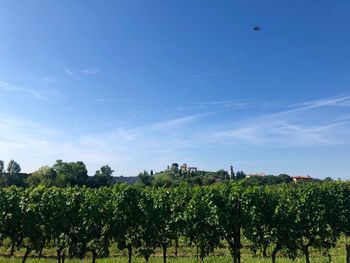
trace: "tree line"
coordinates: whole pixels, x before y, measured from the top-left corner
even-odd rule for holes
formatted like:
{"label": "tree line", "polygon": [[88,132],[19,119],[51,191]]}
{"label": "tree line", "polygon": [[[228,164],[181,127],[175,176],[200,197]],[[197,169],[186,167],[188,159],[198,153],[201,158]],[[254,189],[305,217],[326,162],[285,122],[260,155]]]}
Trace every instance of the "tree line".
{"label": "tree line", "polygon": [[[51,166],[43,166],[30,174],[21,173],[21,167],[16,161],[12,160],[9,162],[6,169],[3,161],[0,160],[0,186],[9,186],[14,185],[23,187],[43,185],[48,187],[55,186],[61,187],[74,186],[86,186],[92,188],[96,188],[104,186],[111,186],[116,183],[120,182],[135,183],[145,186],[168,187],[178,186],[182,184],[186,184],[192,186],[197,185],[201,186],[206,185],[225,183],[231,180],[241,181],[245,186],[258,185],[270,185],[288,183],[292,183],[292,178],[287,174],[260,176],[253,176],[248,178],[243,171],[234,172],[232,166],[230,173],[222,169],[216,172],[204,171],[200,171],[190,172],[179,169],[178,164],[174,162],[168,169],[156,173],[144,171],[137,176],[133,177],[117,177],[113,176],[114,171],[109,165],[105,165],[95,172],[94,176],[88,176],[88,172],[86,166],[82,161],[72,162],[65,162],[61,160],[57,160],[55,164]],[[328,177],[324,181],[332,181],[332,178]],[[316,178],[311,181],[321,181]]]}
{"label": "tree line", "polygon": [[82,161],[72,162],[65,162],[61,160],[57,160],[53,166],[42,166],[31,174],[21,173],[21,167],[16,161],[12,160],[9,162],[6,169],[4,162],[0,159],[0,186],[10,186],[12,185],[24,187],[29,186],[36,186],[41,185],[49,187],[54,186],[62,187],[71,186],[82,186],[84,185],[92,188],[104,186],[110,186],[114,184],[113,177],[113,170],[109,165],[105,165],[95,172],[94,176],[88,176],[88,172],[86,166]]}
{"label": "tree line", "polygon": [[[275,263],[278,252],[282,250],[291,258],[295,259],[299,250],[304,254],[306,263],[310,262],[309,251],[310,247],[321,250],[329,256],[329,249],[335,246],[340,235],[350,236],[350,183],[339,182],[261,186],[246,187],[239,183],[231,182],[217,185],[197,187],[183,186],[168,188],[142,187],[138,185],[117,184],[112,187],[91,188],[85,187],[68,187],[64,188],[39,186],[35,188],[6,187],[0,188],[0,240],[10,240],[10,256],[16,249],[25,248],[24,263],[32,251],[40,255],[44,247],[54,249],[57,253],[57,263],[63,263],[66,256],[83,258],[87,253],[91,254],[93,263],[99,258],[109,256],[111,244],[116,244],[119,249],[127,251],[130,263],[135,253],[145,258],[146,263],[158,247],[162,250],[164,263],[167,261],[167,250],[169,246],[174,246],[177,255],[179,239],[184,240],[191,246],[196,247],[198,261],[202,261],[225,241],[235,263],[241,262],[242,235],[250,241],[253,253],[261,252],[264,257],[270,256]],[[273,248],[271,254],[266,253],[269,246]],[[347,246],[348,259],[350,255],[350,246]]]}

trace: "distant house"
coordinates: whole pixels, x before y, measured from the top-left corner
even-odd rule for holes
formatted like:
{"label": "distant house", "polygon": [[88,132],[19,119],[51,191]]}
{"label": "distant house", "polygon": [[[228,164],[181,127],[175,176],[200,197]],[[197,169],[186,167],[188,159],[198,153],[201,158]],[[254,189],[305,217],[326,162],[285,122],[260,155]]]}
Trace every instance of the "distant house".
{"label": "distant house", "polygon": [[312,178],[312,177],[308,175],[306,176],[291,176],[291,177],[295,183],[302,182],[310,181]]}
{"label": "distant house", "polygon": [[180,167],[181,171],[188,172],[197,172],[198,168],[197,170],[197,167],[188,167],[186,163],[184,164]]}
{"label": "distant house", "polygon": [[251,173],[253,174],[249,174],[245,177],[247,178],[252,177],[262,177],[267,175],[264,173]]}
{"label": "distant house", "polygon": [[191,172],[197,172],[197,167],[188,167],[188,171]]}

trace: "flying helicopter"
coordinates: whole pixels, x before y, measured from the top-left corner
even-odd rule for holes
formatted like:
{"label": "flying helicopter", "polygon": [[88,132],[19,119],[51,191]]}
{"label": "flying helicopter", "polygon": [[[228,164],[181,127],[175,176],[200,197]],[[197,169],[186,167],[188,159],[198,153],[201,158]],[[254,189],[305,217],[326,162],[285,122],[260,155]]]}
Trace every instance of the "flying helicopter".
{"label": "flying helicopter", "polygon": [[254,26],[253,29],[254,31],[258,31],[262,29],[262,27],[260,26]]}

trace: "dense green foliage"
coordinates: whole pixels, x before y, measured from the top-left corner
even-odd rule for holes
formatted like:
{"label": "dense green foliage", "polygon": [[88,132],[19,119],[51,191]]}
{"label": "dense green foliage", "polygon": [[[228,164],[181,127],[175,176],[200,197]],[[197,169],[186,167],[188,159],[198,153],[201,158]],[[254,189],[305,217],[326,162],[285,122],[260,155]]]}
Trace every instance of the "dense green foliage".
{"label": "dense green foliage", "polygon": [[[116,183],[123,182],[131,184],[136,183],[143,186],[168,187],[183,185],[195,186],[196,185],[201,186],[225,183],[232,180],[244,182],[244,186],[261,185],[272,185],[292,182],[292,178],[286,174],[262,176],[248,176],[242,171],[234,172],[232,165],[230,173],[222,169],[216,172],[184,169],[179,167],[178,163],[173,163],[171,167],[163,171],[155,173],[151,170],[149,174],[147,171],[140,172],[138,176],[131,176],[127,177],[119,176],[113,176],[114,172],[110,166],[105,165],[95,172],[94,176],[89,176],[85,165],[82,161],[74,162],[65,162],[61,160],[57,160],[53,166],[42,166],[37,170],[29,174],[21,173],[21,168],[19,164],[13,160],[9,162],[6,171],[5,169],[4,162],[0,160],[0,186],[9,186],[13,185],[25,187],[31,187],[41,185],[49,187],[54,186],[60,187],[75,186],[86,186],[92,188],[97,188],[105,186],[111,186]],[[324,181],[332,181],[333,179],[329,177]]]}
{"label": "dense green foliage", "polygon": [[282,250],[294,259],[298,250],[305,254],[305,260],[309,263],[309,248],[318,249],[326,255],[330,248],[334,247],[340,235],[349,235],[349,219],[350,183],[331,182],[321,184],[289,184],[269,186],[245,186],[241,183],[230,183],[201,187],[180,186],[173,188],[161,188],[133,186],[118,184],[111,188],[103,187],[94,189],[85,187],[71,187],[61,188],[53,187],[19,188],[15,186],[0,188],[0,240],[11,240],[11,255],[16,248],[25,248],[24,260],[33,252],[40,254],[44,247],[53,247],[57,252],[58,263],[63,261],[65,254],[75,257],[84,257],[87,252],[91,252],[93,263],[97,258],[108,256],[111,244],[116,244],[119,248],[128,250],[130,263],[134,251],[148,260],[157,248],[162,248],[164,263],[167,258],[167,247],[171,244],[177,244],[180,237],[197,248],[197,257],[200,262],[225,240],[235,262],[240,262],[241,233],[251,242],[253,252],[262,251],[263,256],[267,256],[266,247],[274,247],[271,257],[274,262],[278,251]]}
{"label": "dense green foliage", "polygon": [[19,164],[13,160],[9,162],[6,171],[4,168],[4,162],[0,159],[0,186],[10,186],[12,185],[25,187],[29,186],[29,187],[41,185],[49,187],[52,186],[64,187],[71,186],[82,186],[84,185],[92,188],[96,188],[104,186],[111,186],[114,184],[113,171],[110,166],[106,165],[102,166],[99,170],[97,170],[94,176],[89,177],[88,172],[84,163],[80,161],[76,162],[64,162],[58,159],[52,167],[48,166],[42,166],[31,174],[21,173],[21,168]]}

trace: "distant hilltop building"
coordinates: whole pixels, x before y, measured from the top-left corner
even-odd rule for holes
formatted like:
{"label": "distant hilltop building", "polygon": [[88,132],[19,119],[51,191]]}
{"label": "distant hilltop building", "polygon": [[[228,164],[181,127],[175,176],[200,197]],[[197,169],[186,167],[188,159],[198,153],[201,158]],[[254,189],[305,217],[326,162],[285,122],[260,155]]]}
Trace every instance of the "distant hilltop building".
{"label": "distant hilltop building", "polygon": [[188,167],[186,163],[184,163],[180,168],[181,171],[188,172],[197,172],[198,168],[197,170],[197,167]]}
{"label": "distant hilltop building", "polygon": [[252,177],[262,177],[267,175],[264,173],[251,173],[253,174],[249,174],[246,176],[247,178]]}
{"label": "distant hilltop building", "polygon": [[306,176],[291,176],[291,177],[295,183],[302,182],[310,181],[312,178],[312,177],[308,175]]}

